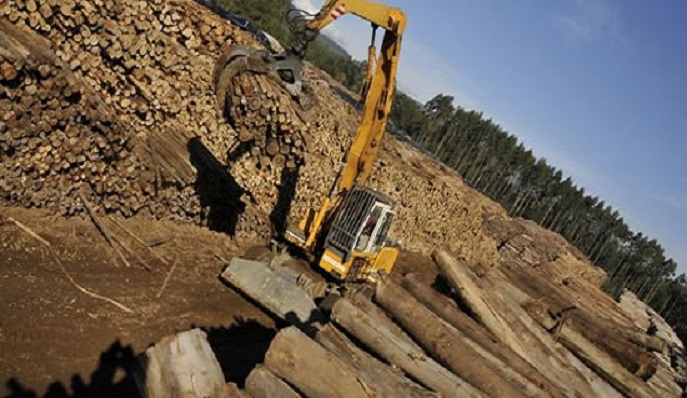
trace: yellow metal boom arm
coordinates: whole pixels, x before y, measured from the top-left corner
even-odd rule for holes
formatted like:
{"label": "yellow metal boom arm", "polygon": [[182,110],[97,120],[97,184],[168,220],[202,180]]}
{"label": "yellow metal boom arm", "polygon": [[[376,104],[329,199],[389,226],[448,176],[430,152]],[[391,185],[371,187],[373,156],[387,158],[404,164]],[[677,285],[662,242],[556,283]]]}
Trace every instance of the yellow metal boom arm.
{"label": "yellow metal boom arm", "polygon": [[314,19],[308,23],[308,28],[318,32],[342,15],[346,13],[351,13],[376,25],[388,31],[394,31],[398,29],[398,34],[401,35],[405,27],[406,18],[404,14],[400,9],[377,3],[365,0],[327,0]]}
{"label": "yellow metal boom arm", "polygon": [[348,12],[372,23],[374,29],[378,27],[386,30],[378,56],[375,46],[374,39],[369,49],[367,74],[362,93],[363,109],[361,124],[346,155],[346,163],[339,181],[339,190],[348,192],[352,187],[364,185],[370,175],[374,161],[382,144],[392,103],[402,38],[406,25],[406,16],[400,9],[364,0],[328,0],[320,12],[307,25],[307,29],[314,32],[320,31],[339,17]]}

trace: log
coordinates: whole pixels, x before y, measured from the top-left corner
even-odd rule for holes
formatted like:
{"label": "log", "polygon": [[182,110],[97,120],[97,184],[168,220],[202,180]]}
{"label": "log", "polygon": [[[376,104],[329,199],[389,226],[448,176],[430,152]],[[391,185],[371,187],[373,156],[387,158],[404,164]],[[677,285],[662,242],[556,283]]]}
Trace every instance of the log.
{"label": "log", "polygon": [[152,347],[147,349],[143,358],[145,373],[145,390],[147,398],[195,398],[218,397],[222,395],[226,388],[224,377],[220,366],[206,338],[206,334],[198,328],[171,336],[166,337]]}
{"label": "log", "polygon": [[248,393],[242,390],[234,383],[228,383],[225,389],[225,393],[227,398],[253,398],[248,395]]}
{"label": "log", "polygon": [[[594,318],[578,309],[573,309],[564,313],[566,327],[573,329],[598,347],[612,356],[615,360],[629,371],[644,380],[651,378],[656,372],[659,360],[656,356],[634,343],[629,339],[640,336],[632,335],[632,331],[619,330],[621,326],[609,321]],[[551,314],[556,313],[549,308],[547,312]],[[609,333],[610,330],[617,330],[617,333]]]}
{"label": "log", "polygon": [[384,397],[398,397],[402,396],[411,398],[418,397],[439,397],[434,393],[429,391],[404,377],[401,373],[395,371],[388,365],[383,363],[357,346],[330,322],[319,330],[316,336],[316,341],[342,360],[348,362],[358,370],[362,381],[375,387]]}
{"label": "log", "polygon": [[604,379],[624,395],[631,398],[647,398],[655,396],[654,392],[642,381],[614,360],[612,356],[596,346],[573,328],[567,327],[565,323],[561,324],[549,315],[547,308],[540,303],[533,302],[525,308],[529,314],[543,327],[556,335],[557,340],[561,343]]}
{"label": "log", "polygon": [[301,395],[299,394],[290,386],[284,381],[275,375],[263,366],[258,366],[251,371],[246,380],[245,389],[251,398],[301,398]]}
{"label": "log", "polygon": [[[588,335],[587,337],[619,354],[626,353],[633,351],[635,359],[622,357],[621,362],[629,361],[628,366],[636,361],[642,354],[626,343],[631,343],[653,351],[663,353],[667,352],[667,344],[662,339],[647,335],[636,327],[617,316],[609,319],[603,315],[599,316],[599,311],[589,305],[586,301],[569,299],[564,292],[557,288],[550,282],[528,270],[515,266],[511,266],[507,275],[508,279],[526,291],[531,299],[545,301],[550,308],[554,308],[558,311],[569,308],[578,308],[582,311],[574,311],[571,315],[585,325],[579,330],[581,333],[617,329],[619,333],[599,333],[594,337]],[[650,377],[649,373],[643,377]]]}
{"label": "log", "polygon": [[468,265],[460,261],[444,250],[436,250],[431,254],[437,264],[440,272],[446,279],[464,304],[472,311],[475,318],[503,343],[514,350],[520,355],[524,355],[525,350],[516,339],[516,337],[512,332],[505,321],[500,317],[497,309],[492,308],[492,304],[485,299],[484,294],[484,290],[480,288],[474,278],[473,274],[469,269]]}
{"label": "log", "polygon": [[[563,294],[548,281],[526,270],[511,267],[508,277],[509,280],[515,281],[531,295],[531,300],[536,300],[545,305],[551,314],[564,314],[567,326],[574,329],[583,336],[615,358],[617,362],[633,373],[645,380],[651,377],[656,371],[658,364],[658,358],[647,351],[641,345],[642,343],[651,345],[658,349],[666,347],[653,339],[643,338],[642,334],[633,325],[627,325],[606,319],[585,305],[579,306],[580,301],[572,302],[563,297]],[[617,330],[610,334],[608,330]]]}
{"label": "log", "polygon": [[668,343],[664,340],[662,338],[648,335],[645,333],[629,330],[620,330],[620,336],[636,344],[641,347],[648,349],[648,350],[662,354],[668,354]]}
{"label": "log", "polygon": [[432,253],[440,271],[472,312],[482,320],[485,327],[505,345],[515,352],[554,384],[571,396],[579,395],[584,396],[592,396],[593,392],[587,381],[574,367],[570,362],[557,348],[552,340],[528,315],[519,305],[512,301],[504,300],[500,294],[498,285],[492,286],[494,290],[489,292],[478,285],[472,272],[468,266],[452,257],[448,252],[442,250]]}
{"label": "log", "polygon": [[294,324],[303,325],[313,322],[320,321],[322,317],[317,307],[308,293],[299,286],[283,277],[266,263],[234,258],[221,274],[222,279],[256,302],[262,307],[281,319]]}
{"label": "log", "polygon": [[[496,359],[492,356],[486,357],[472,345],[465,341],[463,334],[433,313],[421,303],[409,295],[407,291],[391,280],[387,278],[376,285],[375,301],[388,311],[417,342],[439,362],[469,383],[484,392],[489,397],[546,397],[545,393],[537,388],[533,388],[525,394],[525,388],[528,384],[508,380],[504,373],[491,366],[489,359]],[[511,374],[516,373],[509,369]]]}
{"label": "log", "polygon": [[420,348],[411,337],[396,323],[392,319],[388,317],[384,310],[370,300],[370,299],[360,292],[357,292],[347,297],[354,305],[377,321],[381,327],[390,331],[398,338],[404,340],[409,345],[418,349]]}
{"label": "log", "polygon": [[359,398],[368,398],[382,395],[374,386],[364,382],[354,367],[339,358],[311,339],[295,327],[290,327],[279,332],[270,345],[265,358],[265,366],[277,376],[283,379],[310,398]]}
{"label": "log", "polygon": [[[516,380],[521,383],[525,382],[519,377],[519,375],[543,391],[548,391],[555,395],[562,395],[559,388],[514,351],[500,342],[491,333],[462,311],[458,309],[454,302],[447,297],[441,294],[422,281],[419,275],[410,273],[402,279],[402,286],[416,299],[445,321],[463,334],[466,341],[470,341],[488,352],[482,354],[495,369],[504,369],[508,372],[509,367],[515,374],[510,376],[506,375],[510,380]],[[490,359],[490,355],[496,357]]]}
{"label": "log", "polygon": [[408,336],[401,337],[393,331],[383,326],[386,322],[363,311],[346,298],[342,298],[335,303],[331,316],[335,323],[352,335],[370,350],[392,365],[397,366],[407,374],[428,388],[446,397],[482,397],[483,395],[480,391],[430,358],[416,345],[408,341]]}
{"label": "log", "polygon": [[419,274],[412,273],[406,275],[400,284],[416,299],[426,306],[441,318],[458,329],[463,331],[466,335],[479,344],[486,347],[494,347],[494,351],[502,351],[503,345],[483,326],[478,323],[464,312],[459,309],[453,301],[448,297],[443,295],[427,284]]}

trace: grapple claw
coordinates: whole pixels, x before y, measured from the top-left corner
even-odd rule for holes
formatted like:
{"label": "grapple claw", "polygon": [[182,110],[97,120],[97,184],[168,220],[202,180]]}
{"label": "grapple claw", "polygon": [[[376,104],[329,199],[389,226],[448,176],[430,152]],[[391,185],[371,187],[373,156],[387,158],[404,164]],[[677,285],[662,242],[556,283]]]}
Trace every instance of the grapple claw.
{"label": "grapple claw", "polygon": [[298,98],[301,92],[302,84],[300,77],[302,69],[302,62],[297,56],[287,53],[273,55],[258,49],[243,45],[237,46],[226,46],[216,64],[213,73],[213,81],[217,98],[217,107],[223,114],[227,107],[227,94],[231,87],[233,78],[241,73],[246,72],[265,75],[282,85],[292,97]]}

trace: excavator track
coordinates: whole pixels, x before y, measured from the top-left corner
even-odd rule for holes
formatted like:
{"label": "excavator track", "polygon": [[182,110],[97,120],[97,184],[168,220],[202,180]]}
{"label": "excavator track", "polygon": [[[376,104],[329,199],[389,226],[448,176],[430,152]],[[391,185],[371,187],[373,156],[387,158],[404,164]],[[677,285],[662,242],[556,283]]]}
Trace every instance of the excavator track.
{"label": "excavator track", "polygon": [[293,168],[302,164],[308,125],[292,95],[279,80],[279,76],[270,68],[264,58],[268,56],[264,52],[243,46],[226,47],[218,62],[213,77],[217,98],[217,107],[237,133],[240,148],[235,148],[239,152],[249,152],[261,168],[279,169],[285,167]]}

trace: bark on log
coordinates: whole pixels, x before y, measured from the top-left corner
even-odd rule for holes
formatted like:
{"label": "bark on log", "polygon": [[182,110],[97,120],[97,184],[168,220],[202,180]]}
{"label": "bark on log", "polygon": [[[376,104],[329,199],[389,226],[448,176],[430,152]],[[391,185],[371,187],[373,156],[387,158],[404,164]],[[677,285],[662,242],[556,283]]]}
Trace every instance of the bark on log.
{"label": "bark on log", "polygon": [[634,331],[622,330],[620,332],[620,336],[638,345],[651,351],[656,352],[662,354],[668,354],[668,343],[664,340],[658,337],[648,335],[644,333]]}
{"label": "bark on log", "polygon": [[534,302],[526,307],[528,313],[547,330],[551,331],[561,343],[619,391],[630,398],[648,398],[656,395],[645,383],[614,360],[612,356],[599,348],[582,335],[572,328],[567,327],[565,323],[561,324],[550,316],[546,307]]}
{"label": "bark on log", "polygon": [[271,344],[265,358],[265,365],[269,370],[295,387],[309,398],[367,398],[381,396],[381,392],[372,385],[365,383],[354,367],[339,358],[311,339],[295,327],[290,327],[279,332]]}
{"label": "bark on log", "polygon": [[427,387],[447,397],[479,397],[483,396],[480,391],[430,358],[416,345],[409,342],[407,336],[400,337],[397,333],[384,326],[385,322],[362,310],[345,297],[335,303],[332,313],[332,319],[355,338],[390,364],[397,366],[407,374]]}
{"label": "bark on log", "polygon": [[434,393],[429,391],[406,378],[400,373],[375,358],[361,349],[331,323],[319,330],[315,340],[343,361],[347,361],[357,369],[362,380],[366,383],[372,385],[385,397],[398,397],[421,398],[439,397]]}
{"label": "bark on log", "polygon": [[537,388],[533,388],[525,393],[526,384],[509,380],[498,369],[491,366],[489,359],[494,356],[486,357],[465,340],[465,336],[456,329],[438,317],[394,282],[388,278],[378,284],[376,288],[375,300],[392,315],[413,338],[429,353],[438,361],[469,383],[484,392],[487,396],[508,398],[529,396],[540,397],[548,396]]}
{"label": "bark on log", "polygon": [[[540,277],[529,270],[513,266],[508,269],[507,278],[525,291],[530,296],[531,300],[542,300],[555,312],[571,308],[580,308],[569,314],[576,319],[580,325],[578,331],[615,356],[633,373],[638,369],[638,363],[645,361],[646,355],[632,345],[663,353],[667,352],[667,344],[661,339],[647,335],[633,325],[626,322],[620,317],[607,318],[595,308],[588,305],[588,300],[571,300],[559,289],[554,286],[551,282]],[[616,329],[618,333],[608,333],[604,331]],[[652,374],[644,374],[643,377],[650,377]]]}
{"label": "bark on log", "polygon": [[217,397],[222,396],[226,386],[221,368],[207,340],[204,332],[198,329],[194,329],[172,336],[166,337],[145,352],[145,388],[147,398],[194,398]]}
{"label": "bark on log", "polygon": [[514,351],[553,383],[565,391],[567,396],[592,396],[593,392],[586,379],[579,373],[565,356],[558,350],[550,336],[541,329],[518,304],[504,299],[499,293],[498,285],[493,286],[494,292],[488,292],[477,284],[475,277],[468,266],[452,257],[448,252],[441,250],[432,254],[441,272],[471,311],[484,320],[484,325],[504,344]]}
{"label": "bark on log", "polygon": [[384,310],[374,303],[367,297],[363,294],[358,292],[347,297],[354,305],[377,321],[382,328],[387,329],[400,339],[404,340],[409,345],[419,350],[422,350],[415,342],[401,327],[390,318],[387,315]]}
{"label": "bark on log", "polygon": [[477,283],[474,278],[473,274],[469,269],[468,265],[460,261],[444,250],[435,250],[432,255],[439,268],[440,272],[447,280],[461,300],[473,313],[477,320],[502,342],[523,356],[525,351],[509,328],[506,322],[498,315],[499,311],[493,308],[491,303],[483,297],[484,291]]}
{"label": "bark on log", "polygon": [[[404,277],[402,284],[412,296],[449,324],[464,334],[466,339],[471,340],[499,360],[488,359],[495,369],[505,369],[510,368],[543,391],[548,391],[556,397],[562,394],[559,388],[514,351],[500,342],[487,330],[458,308],[452,300],[433,289],[427,284],[422,282],[418,274],[409,274]],[[505,375],[510,379],[519,380],[516,375],[511,376]],[[483,354],[486,359],[488,355]]]}
{"label": "bark on log", "polygon": [[[631,325],[627,325],[606,319],[579,300],[574,302],[565,298],[563,293],[547,280],[538,276],[527,270],[520,269],[516,267],[510,267],[507,278],[522,287],[533,300],[543,303],[551,314],[564,314],[567,327],[574,329],[598,347],[608,353],[620,364],[632,373],[646,380],[655,374],[658,364],[658,358],[642,347],[641,343],[651,344],[656,342],[648,339],[643,339],[642,334]],[[662,348],[659,342],[654,348]],[[609,334],[609,330],[616,330],[617,332]],[[638,340],[640,344],[633,342]]]}
{"label": "bark on log", "polygon": [[246,391],[250,396],[252,398],[301,398],[301,395],[298,393],[284,381],[262,366],[259,366],[253,369],[246,380],[245,387]]}
{"label": "bark on log", "polygon": [[[621,326],[609,321],[593,318],[582,310],[573,309],[563,315],[566,327],[573,329],[598,347],[612,356],[615,360],[629,371],[644,380],[651,378],[656,372],[658,365],[659,358],[631,341],[632,332],[617,329]],[[609,333],[612,329],[619,331],[615,333]]]}

